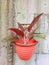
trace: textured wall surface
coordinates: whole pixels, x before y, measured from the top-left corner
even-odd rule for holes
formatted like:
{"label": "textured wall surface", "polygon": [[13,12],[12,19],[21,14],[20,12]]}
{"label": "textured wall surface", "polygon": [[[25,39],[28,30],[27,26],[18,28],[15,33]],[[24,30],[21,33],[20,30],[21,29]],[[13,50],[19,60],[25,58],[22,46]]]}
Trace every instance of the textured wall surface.
{"label": "textured wall surface", "polygon": [[[49,4],[48,1],[49,3],[49,0],[43,1],[45,0],[36,0],[38,1],[34,0],[0,0],[0,65],[49,65],[49,30],[48,32],[49,25],[48,27],[49,21],[49,6],[48,8]],[[36,50],[34,56],[32,56],[32,58],[30,60],[26,61],[19,59],[19,56],[18,58],[16,51],[15,53],[14,45],[13,47],[12,43],[8,42],[10,43],[3,43],[2,40],[3,38],[9,35],[12,35],[13,33],[7,30],[9,26],[10,27],[17,27],[17,23],[15,22],[19,22],[23,24],[30,24],[33,19],[36,15],[36,13],[41,13],[39,12],[44,12],[44,15],[41,17],[40,22],[35,26],[40,25],[40,27],[37,31],[37,33],[41,33],[46,35],[46,39],[44,40],[36,38],[39,42],[37,45]]]}

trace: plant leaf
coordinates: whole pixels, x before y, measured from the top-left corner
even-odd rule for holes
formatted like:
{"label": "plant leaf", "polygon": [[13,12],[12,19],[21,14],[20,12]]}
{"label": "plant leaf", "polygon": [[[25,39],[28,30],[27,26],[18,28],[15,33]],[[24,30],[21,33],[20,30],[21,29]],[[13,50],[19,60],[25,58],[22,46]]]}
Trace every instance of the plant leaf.
{"label": "plant leaf", "polygon": [[18,21],[17,24],[18,24],[20,29],[23,31],[25,30],[23,26],[22,27],[22,23],[21,25]]}
{"label": "plant leaf", "polygon": [[24,35],[23,31],[20,30],[15,28],[11,28],[7,29],[10,30],[14,32],[19,35],[19,36],[24,37]]}
{"label": "plant leaf", "polygon": [[7,37],[7,38],[2,39],[1,41],[6,43],[7,42],[12,42],[10,38]]}
{"label": "plant leaf", "polygon": [[35,34],[35,37],[42,38],[40,39],[45,39],[45,35],[41,34]]}
{"label": "plant leaf", "polygon": [[4,38],[0,41],[7,43],[5,42],[14,42],[18,40],[18,38],[14,36],[8,36]]}
{"label": "plant leaf", "polygon": [[35,24],[36,24],[43,13],[40,14],[36,17],[34,19],[31,23],[29,27],[28,28],[29,33],[30,31]]}
{"label": "plant leaf", "polygon": [[39,27],[38,25],[38,27],[31,31],[29,35],[29,40],[32,36],[33,38],[33,35],[35,32]]}

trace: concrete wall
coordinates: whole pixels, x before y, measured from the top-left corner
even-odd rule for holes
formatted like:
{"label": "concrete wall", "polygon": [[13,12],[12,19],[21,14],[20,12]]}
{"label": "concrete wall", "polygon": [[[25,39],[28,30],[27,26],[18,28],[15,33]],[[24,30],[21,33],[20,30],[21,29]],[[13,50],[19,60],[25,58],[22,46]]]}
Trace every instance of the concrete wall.
{"label": "concrete wall", "polygon": [[[49,19],[49,0],[0,0],[0,65],[42,65],[40,64],[45,65],[49,65],[49,33],[48,29]],[[14,48],[9,41],[9,43],[3,43],[1,40],[6,36],[8,36],[8,34],[11,35],[11,32],[6,30],[8,29],[6,28],[10,27],[14,27],[12,26],[17,27],[16,21],[17,22],[21,22],[23,24],[30,24],[34,17],[36,13],[41,13],[42,12],[45,14],[41,17],[40,21],[41,22],[37,24],[41,26],[40,27],[37,32],[38,32],[42,33],[46,35],[46,39],[44,40],[35,38],[40,42],[37,44],[36,50],[34,56],[32,56],[32,58],[30,60],[26,61],[23,60],[23,61],[20,59],[19,58],[17,55],[17,53],[16,53]]]}

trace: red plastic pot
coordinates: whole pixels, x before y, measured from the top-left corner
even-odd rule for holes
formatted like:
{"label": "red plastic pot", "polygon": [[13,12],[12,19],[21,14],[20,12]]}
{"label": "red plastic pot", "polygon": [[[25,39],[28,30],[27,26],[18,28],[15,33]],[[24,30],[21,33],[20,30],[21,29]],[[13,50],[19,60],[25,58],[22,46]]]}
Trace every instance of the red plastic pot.
{"label": "red plastic pot", "polygon": [[16,42],[15,43],[15,48],[18,55],[20,59],[25,60],[29,60],[32,56],[34,54],[37,42],[37,41],[33,39],[29,40],[27,44],[23,44],[24,40],[25,39],[20,39]]}

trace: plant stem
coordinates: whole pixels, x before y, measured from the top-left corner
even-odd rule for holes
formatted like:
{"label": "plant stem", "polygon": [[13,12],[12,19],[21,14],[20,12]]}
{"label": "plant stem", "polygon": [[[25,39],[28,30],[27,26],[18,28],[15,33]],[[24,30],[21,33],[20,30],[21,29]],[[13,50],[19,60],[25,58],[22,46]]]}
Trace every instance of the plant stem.
{"label": "plant stem", "polygon": [[26,44],[26,39],[24,35],[24,44]]}

